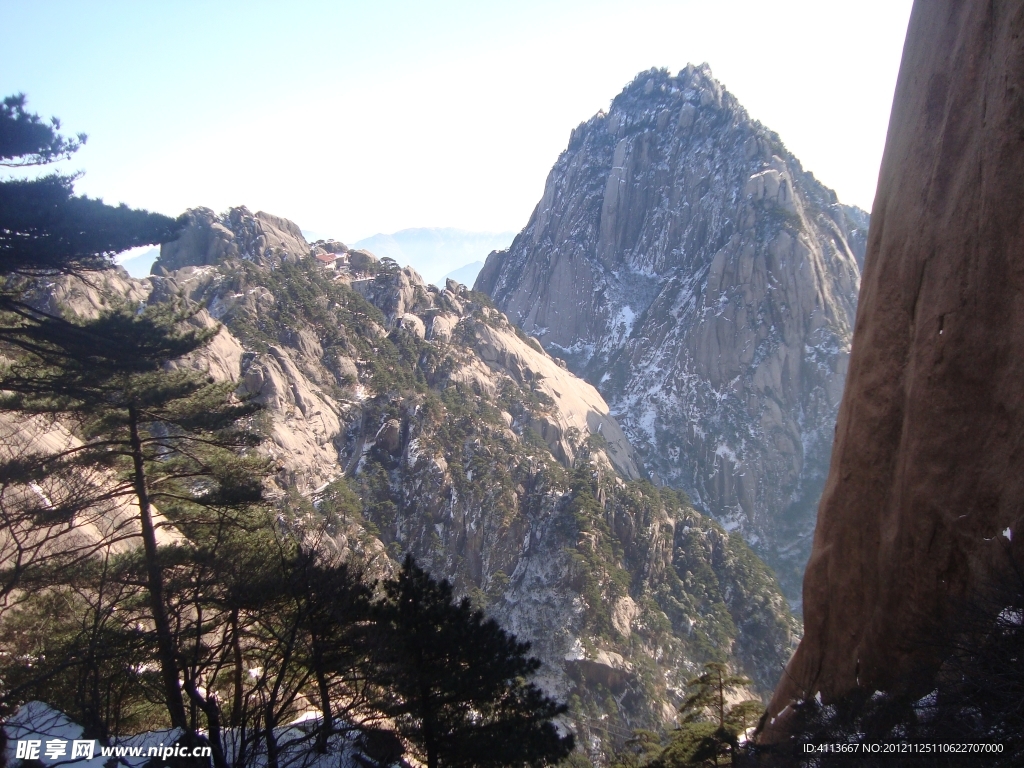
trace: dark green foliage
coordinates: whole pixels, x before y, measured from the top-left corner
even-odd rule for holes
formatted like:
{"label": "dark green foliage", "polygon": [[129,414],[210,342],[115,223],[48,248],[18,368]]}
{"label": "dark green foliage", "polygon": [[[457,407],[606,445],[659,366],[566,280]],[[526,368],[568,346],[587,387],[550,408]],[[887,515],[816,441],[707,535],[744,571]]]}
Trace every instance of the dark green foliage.
{"label": "dark green foliage", "polygon": [[251,348],[260,351],[289,337],[295,329],[304,327],[314,331],[325,350],[339,346],[349,354],[368,351],[369,347],[357,349],[354,345],[366,344],[377,335],[385,320],[379,310],[341,282],[331,280],[312,259],[295,262],[282,261],[273,271],[247,261],[232,262],[231,267],[222,272],[224,282],[217,287],[240,293],[258,285],[270,291],[274,297],[274,307],[257,315],[239,312],[230,313],[224,319],[229,328]]}
{"label": "dark green foliage", "polygon": [[8,180],[0,183],[0,274],[32,276],[109,268],[114,254],[133,247],[168,241],[175,237],[177,225],[174,219],[121,205],[110,206],[97,199],[75,196],[73,192],[73,179],[52,174],[37,180]]}
{"label": "dark green foliage", "polygon": [[12,409],[30,408],[58,412],[65,408],[86,411],[110,400],[104,389],[111,387],[110,378],[149,374],[159,371],[167,361],[177,359],[205,345],[214,334],[182,326],[189,315],[169,304],[151,307],[140,313],[135,306],[122,305],[92,321],[51,323],[9,329],[8,336],[27,353],[5,366],[5,389],[13,394],[5,404]]}
{"label": "dark green foliage", "polygon": [[[205,631],[214,637],[226,628],[235,641],[215,647],[207,666],[236,666],[243,655],[247,669],[256,669],[248,685],[234,680],[229,721],[234,725],[246,725],[248,732],[242,751],[255,763],[264,754],[269,765],[276,765],[281,750],[305,738],[316,752],[326,752],[331,735],[341,726],[350,728],[364,715],[366,703],[361,691],[366,672],[367,644],[371,632],[370,609],[373,585],[367,582],[359,569],[314,550],[302,548],[286,541],[277,554],[258,564],[254,559],[243,573],[247,581],[239,583],[220,612],[219,621]],[[302,713],[300,698],[304,696],[314,702],[322,716],[309,733],[289,735],[290,743],[282,743],[276,730]]]}
{"label": "dark green foliage", "polygon": [[[258,442],[244,424],[255,411],[255,404],[234,399],[232,383],[220,384],[188,368],[164,369],[170,360],[204,347],[212,334],[177,327],[188,317],[174,312],[173,304],[137,311],[122,306],[78,327],[81,332],[103,338],[115,354],[103,354],[107,346],[83,347],[51,339],[51,331],[65,327],[44,323],[35,344],[25,346],[16,361],[0,370],[1,408],[21,414],[57,418],[77,432],[81,441],[4,468],[16,490],[51,475],[92,477],[92,482],[39,499],[51,519],[59,517],[69,526],[84,513],[99,509],[100,539],[85,548],[97,552],[140,529],[143,546],[135,568],[128,568],[127,582],[145,584],[146,623],[152,622],[163,699],[171,724],[183,730],[185,742],[198,742],[197,723],[189,722],[179,683],[182,671],[178,646],[193,605],[183,610],[171,599],[184,548],[161,552],[154,503],[183,530],[202,542],[202,529],[221,531],[261,501],[266,461],[247,451]],[[26,520],[18,492],[0,502],[0,511]],[[5,590],[12,590],[31,568],[4,572]],[[190,690],[186,671],[184,689],[196,706],[214,708],[193,686]],[[209,729],[214,732],[220,727],[214,712],[207,712]],[[58,536],[51,545],[58,548],[74,545]],[[124,519],[126,504],[132,504],[138,511]],[[31,527],[33,511],[30,507],[27,523]]]}
{"label": "dark green foliage", "polygon": [[[546,444],[539,440],[536,446],[526,445],[508,435],[499,408],[464,384],[440,383],[422,393],[406,392],[407,397],[380,396],[364,404],[363,432],[372,435],[387,419],[398,419],[409,438],[418,440],[421,458],[412,467],[376,447],[369,453],[353,481],[363,502],[363,515],[379,529],[383,543],[399,547],[395,556],[400,558],[403,550],[395,540],[396,532],[407,525],[434,530],[426,521],[438,514],[437,508],[452,491],[466,508],[481,510],[484,528],[496,551],[507,550],[513,540],[521,541],[523,533],[513,534],[522,523],[523,508],[516,492],[517,486],[530,487],[538,470],[560,474],[564,472],[552,459]],[[476,596],[479,605],[484,605],[491,590],[479,580],[483,576],[461,571],[454,576],[457,589]],[[401,492],[402,478],[421,473],[429,479],[416,495]],[[431,548],[416,549],[417,556],[430,563],[433,556],[442,557],[441,542],[435,537],[429,540]],[[432,455],[442,456],[451,474],[443,480],[450,484],[450,491],[438,482],[443,479],[433,471]]]}
{"label": "dark green foliage", "polygon": [[686,683],[689,693],[680,708],[679,725],[666,739],[648,731],[636,731],[614,763],[615,768],[685,768],[691,766],[719,766],[736,764],[743,755],[741,740],[747,730],[755,725],[764,708],[760,701],[750,700],[731,705],[727,701],[736,690],[749,685],[751,681],[744,677],[730,674],[726,664],[710,662],[704,665],[704,672]]}
{"label": "dark green foliage", "polygon": [[685,723],[697,722],[708,719],[721,727],[726,726],[731,708],[726,701],[726,697],[737,689],[748,685],[752,682],[748,678],[730,674],[726,664],[715,662],[709,662],[704,665],[705,672],[687,682],[687,686],[691,691],[680,707],[680,722]]}
{"label": "dark green foliage", "polygon": [[[167,305],[138,312],[123,306],[84,323],[57,322],[40,324],[32,333],[18,331],[25,343],[14,361],[0,368],[0,409],[34,417],[37,430],[53,418],[75,431],[80,441],[47,453],[24,452],[0,463],[0,519],[14,536],[5,540],[4,563],[0,573],[0,596],[12,595],[21,586],[43,587],[64,581],[68,569],[139,533],[153,536],[149,562],[157,579],[156,523],[149,511],[153,502],[182,529],[197,537],[201,526],[222,526],[227,517],[237,517],[261,499],[265,462],[249,451],[257,440],[246,428],[255,406],[232,397],[230,384],[218,384],[187,368],[164,370],[167,361],[205,346],[211,334],[180,327],[183,316]],[[77,527],[96,525],[98,538],[82,540],[73,535],[72,521]],[[33,486],[46,488],[44,495],[26,492]]]}
{"label": "dark green foliage", "polygon": [[66,139],[59,134],[60,122],[56,117],[45,123],[37,114],[27,112],[25,108],[26,99],[23,93],[4,98],[0,108],[0,166],[17,167],[48,164],[62,158],[68,158],[86,142],[87,136],[81,133],[74,139]]}
{"label": "dark green foliage", "polygon": [[560,736],[552,720],[567,710],[526,680],[539,669],[540,662],[527,656],[529,646],[503,631],[497,623],[472,608],[468,598],[454,603],[452,587],[447,581],[435,581],[408,556],[397,578],[385,584],[386,599],[377,605],[376,614],[385,641],[375,645],[375,677],[381,688],[380,709],[394,719],[400,733],[416,745],[418,755],[429,768],[464,766],[536,766],[555,763],[572,751],[573,735]]}
{"label": "dark green foliage", "polygon": [[586,755],[579,751],[574,751],[559,764],[560,768],[594,768],[592,761]]}
{"label": "dark green foliage", "polygon": [[[10,303],[11,275],[34,276],[107,268],[114,254],[132,247],[168,241],[174,237],[178,227],[175,221],[167,217],[121,206],[111,207],[98,200],[73,196],[73,177],[50,175],[38,179],[20,180],[8,179],[0,182],[0,279],[6,280],[0,287],[0,296]],[[60,122],[53,118],[48,124],[25,110],[25,96],[6,97],[0,107],[0,166],[44,165],[73,154],[86,139],[81,133],[77,139],[67,139],[58,134]]]}
{"label": "dark green foliage", "polygon": [[[618,599],[628,595],[640,611],[628,640],[632,647],[656,647],[663,658],[678,664],[731,661],[738,668],[759,675],[753,689],[766,693],[778,678],[775,669],[765,669],[764,659],[778,659],[779,669],[791,650],[794,626],[783,599],[769,573],[738,537],[729,535],[713,521],[695,512],[684,494],[642,482],[619,484],[584,463],[573,474],[573,491],[568,505],[577,546],[572,550],[574,585],[584,599],[586,628],[599,648],[622,647],[623,639],[611,616]],[[633,680],[617,691],[615,706],[609,710],[600,702],[608,697],[599,678],[589,679],[585,668],[576,691],[579,703],[574,711],[584,732],[615,745],[617,760],[641,760],[624,742],[623,728],[660,728],[660,718],[642,713],[637,701],[667,699],[664,673],[654,665],[642,663],[649,657],[637,653],[630,660],[637,666]],[[693,723],[679,736],[689,738],[694,730],[703,732],[695,744],[718,728]],[[763,706],[758,701],[736,709],[752,727],[751,710]],[[674,751],[689,754],[678,739],[671,744]],[[766,641],[751,648],[746,643],[763,637]],[[745,623],[746,637],[736,631],[740,621]],[[593,721],[607,710],[610,714],[598,724]],[[658,751],[671,745],[666,737]]]}
{"label": "dark green foliage", "polygon": [[[687,632],[689,642],[700,660],[725,661],[734,637],[739,640],[731,650],[759,688],[767,692],[775,685],[798,629],[798,622],[791,616],[772,573],[739,536],[727,534],[716,522],[695,512],[686,500],[660,489],[667,506],[678,515],[675,529],[674,578],[670,575],[659,588],[656,599],[675,627]],[[778,668],[766,668],[763,659],[778,659]]]}
{"label": "dark green foliage", "polygon": [[623,747],[615,757],[611,764],[613,768],[640,768],[651,763],[660,755],[664,748],[663,735],[647,729],[635,729],[630,738],[626,740]]}
{"label": "dark green foliage", "polygon": [[490,296],[486,293],[479,291],[475,291],[467,287],[465,294],[468,299],[478,305],[496,311],[498,310]]}
{"label": "dark green foliage", "polygon": [[393,529],[397,520],[398,510],[398,499],[392,491],[386,469],[378,461],[369,462],[358,479],[364,502],[365,516],[377,526],[389,531]]}
{"label": "dark green foliage", "polygon": [[6,710],[32,699],[45,701],[62,711],[84,727],[87,736],[104,740],[115,734],[135,732],[164,725],[167,712],[149,697],[159,694],[158,679],[146,665],[151,659],[152,634],[136,622],[137,613],[128,607],[139,603],[139,591],[128,576],[127,564],[95,559],[78,564],[63,574],[63,584],[40,591],[6,614],[0,626],[0,646],[6,651],[0,659],[4,688],[1,703]]}
{"label": "dark green foliage", "polygon": [[673,735],[669,743],[658,757],[653,762],[648,764],[652,768],[681,768],[693,766],[730,765],[728,737],[712,722],[696,722],[682,725]]}
{"label": "dark green foliage", "polygon": [[739,738],[747,728],[755,724],[763,708],[760,701],[750,700],[734,705],[729,704],[726,697],[752,682],[747,678],[731,674],[724,663],[708,662],[703,673],[687,682],[690,692],[680,708],[680,725],[669,746],[659,762],[667,767],[677,765],[731,765],[739,749]]}
{"label": "dark green foliage", "polygon": [[338,523],[344,526],[352,519],[362,523],[362,502],[346,478],[342,478],[329,484],[316,498],[317,508],[329,528]]}
{"label": "dark green foliage", "polygon": [[[164,370],[165,363],[205,346],[212,334],[179,327],[182,319],[169,304],[139,311],[123,306],[72,328],[82,338],[95,338],[103,342],[81,347],[70,334],[50,341],[60,327],[48,324],[30,353],[0,370],[0,385],[7,392],[0,400],[3,410],[60,417],[69,425],[76,425],[85,444],[37,463],[39,472],[52,473],[65,464],[84,470],[94,466],[127,472],[120,490],[109,484],[102,492],[106,498],[137,494],[135,470],[131,463],[133,430],[139,434],[141,460],[150,471],[150,498],[171,511],[187,505],[222,509],[243,506],[261,498],[262,461],[243,453],[257,441],[245,428],[245,420],[258,409],[254,403],[234,399],[231,383],[219,384],[187,368]],[[23,465],[22,471],[37,471]]]}
{"label": "dark green foliage", "polygon": [[[249,405],[232,401],[229,390],[187,369],[165,370],[168,363],[206,345],[213,334],[179,328],[189,317],[172,305],[140,311],[124,305],[93,320],[78,322],[39,311],[23,298],[30,277],[73,275],[110,266],[112,254],[129,247],[170,240],[178,228],[172,219],[73,196],[72,179],[53,175],[34,180],[0,181],[0,346],[5,360],[0,372],[0,409],[35,418],[37,428],[48,419],[61,419],[83,442],[64,440],[62,447],[7,454],[0,474],[6,482],[0,490],[0,509],[6,528],[2,597],[12,595],[21,585],[52,578],[47,587],[81,589],[80,582],[66,581],[68,565],[88,566],[91,556],[105,554],[140,527],[144,547],[137,576],[128,582],[142,583],[154,631],[163,702],[173,725],[182,729],[185,742],[197,743],[196,723],[189,724],[182,699],[174,634],[165,600],[165,564],[161,561],[152,499],[166,500],[165,508],[234,510],[261,499],[260,466],[238,453],[254,443],[237,423],[253,412]],[[0,155],[9,165],[46,163],[74,151],[79,142],[66,140],[25,110],[23,97],[6,100],[0,114]],[[94,687],[101,668],[92,652],[81,651],[72,637],[68,650],[79,671],[91,669]],[[98,524],[95,536],[84,543],[67,534],[87,521]],[[99,695],[94,693],[85,713],[89,723],[99,723]],[[55,477],[69,482],[49,485],[56,495],[28,492]],[[102,617],[102,605],[88,605],[93,590],[86,591],[89,616]],[[138,515],[124,514],[128,502],[136,504]]]}
{"label": "dark green foliage", "polygon": [[330,279],[314,260],[308,259],[296,263],[284,262],[271,271],[245,261],[234,263],[224,271],[224,283],[217,283],[218,290],[228,289],[241,293],[256,284],[267,289],[274,295],[273,307],[256,315],[241,307],[223,318],[226,325],[251,349],[264,353],[272,345],[292,341],[296,329],[305,328],[314,333],[325,351],[325,357],[338,354],[360,360],[360,381],[378,393],[405,393],[425,390],[428,379],[435,379],[435,370],[444,362],[434,357],[434,349],[414,336],[399,329],[381,337],[385,319],[379,310],[343,282]]}
{"label": "dark green foliage", "polygon": [[609,610],[616,600],[630,593],[631,582],[629,574],[623,567],[623,551],[620,540],[612,533],[594,493],[594,479],[588,466],[580,466],[574,472],[572,478],[572,494],[568,509],[578,534],[577,545],[572,554],[575,583],[586,603],[586,630],[596,636],[611,638],[615,634]]}

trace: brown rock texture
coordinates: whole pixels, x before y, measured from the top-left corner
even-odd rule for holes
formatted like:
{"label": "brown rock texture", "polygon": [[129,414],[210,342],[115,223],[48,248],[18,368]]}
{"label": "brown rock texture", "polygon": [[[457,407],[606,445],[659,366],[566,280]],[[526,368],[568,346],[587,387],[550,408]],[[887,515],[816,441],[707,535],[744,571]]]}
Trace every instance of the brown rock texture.
{"label": "brown rock texture", "polygon": [[952,0],[917,0],[912,11],[875,200],[846,387],[838,417],[837,434],[804,585],[805,635],[776,691],[769,712],[776,717],[791,701],[820,693],[826,702],[855,688],[899,690],[915,680],[924,686],[938,664],[933,644],[921,641],[938,626],[955,626],[955,604],[983,588],[1020,553],[1024,531],[1024,64],[1024,2],[963,3]]}

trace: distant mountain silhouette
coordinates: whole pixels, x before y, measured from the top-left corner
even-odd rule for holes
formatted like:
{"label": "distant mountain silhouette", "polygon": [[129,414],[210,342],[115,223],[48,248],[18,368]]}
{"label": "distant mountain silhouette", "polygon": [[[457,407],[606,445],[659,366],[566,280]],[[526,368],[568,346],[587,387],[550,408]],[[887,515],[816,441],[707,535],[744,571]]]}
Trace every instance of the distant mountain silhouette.
{"label": "distant mountain silhouette", "polygon": [[[508,248],[517,233],[513,232],[475,232],[452,228],[411,228],[388,234],[379,233],[354,243],[353,247],[369,250],[380,258],[390,257],[403,266],[411,266],[424,277],[425,281],[443,287],[445,278],[455,271],[462,269],[472,262],[481,261],[492,251]],[[471,286],[474,279],[465,280],[452,278]]]}
{"label": "distant mountain silhouette", "polygon": [[476,261],[465,265],[445,275],[444,280],[450,279],[472,288],[478,274],[484,265],[484,261]]}
{"label": "distant mountain silhouette", "polygon": [[159,255],[159,247],[149,248],[142,252],[118,262],[131,276],[140,279],[149,276],[151,267],[153,263]]}

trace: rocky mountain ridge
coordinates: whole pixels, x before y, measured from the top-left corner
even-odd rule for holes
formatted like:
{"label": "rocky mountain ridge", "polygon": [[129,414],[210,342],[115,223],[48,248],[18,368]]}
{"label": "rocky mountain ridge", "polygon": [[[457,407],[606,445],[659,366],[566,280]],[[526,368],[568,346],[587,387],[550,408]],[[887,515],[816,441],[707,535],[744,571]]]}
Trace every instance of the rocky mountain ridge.
{"label": "rocky mountain ridge", "polygon": [[632,450],[600,394],[513,326],[485,297],[452,282],[442,291],[425,284],[415,272],[355,251],[324,262],[287,221],[237,208],[222,216],[198,208],[178,242],[166,245],[151,277],[139,282],[116,270],[86,284],[69,281],[47,288],[39,300],[88,316],[117,299],[150,303],[182,296],[202,306],[191,322],[222,329],[204,353],[182,363],[234,382],[265,405],[261,428],[278,471],[270,482],[289,526],[322,530],[333,545],[385,571],[407,550],[533,646],[545,663],[542,681],[549,690],[568,701],[580,742],[595,759],[602,759],[636,727],[658,727],[673,721],[686,681],[706,659],[726,659],[754,679],[757,691],[770,690],[796,639],[797,627],[770,572],[737,537],[694,510],[685,497],[642,481]]}
{"label": "rocky mountain ridge", "polygon": [[778,572],[788,595],[795,603],[811,540],[815,510],[827,469],[836,414],[845,376],[867,229],[867,214],[842,204],[789,153],[776,135],[752,119],[705,66],[689,66],[676,76],[657,70],[641,73],[604,111],[577,127],[548,177],[542,199],[509,250],[491,253],[475,285],[515,322],[602,391],[655,480],[686,490],[698,507],[744,535]]}

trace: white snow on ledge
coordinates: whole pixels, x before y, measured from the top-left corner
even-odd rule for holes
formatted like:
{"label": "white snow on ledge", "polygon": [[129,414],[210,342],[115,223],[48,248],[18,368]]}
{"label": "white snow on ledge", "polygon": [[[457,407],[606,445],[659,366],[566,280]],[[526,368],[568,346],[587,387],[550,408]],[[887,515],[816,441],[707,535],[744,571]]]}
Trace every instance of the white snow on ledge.
{"label": "white snow on ledge", "polygon": [[[98,743],[93,742],[93,756],[90,760],[82,757],[73,758],[73,742],[83,740],[83,728],[59,711],[42,702],[31,701],[19,708],[5,723],[4,729],[8,738],[5,757],[7,765],[17,765],[17,741],[41,741],[41,749],[37,759],[45,766],[72,765],[76,768],[103,768],[112,758],[101,755]],[[116,746],[141,747],[143,754],[150,747],[171,746],[179,741],[180,733],[177,729],[148,732],[118,741]],[[140,768],[151,758],[144,754],[141,757],[117,757],[118,764],[132,768]],[[47,743],[54,740],[66,742],[66,755],[47,755]]]}
{"label": "white snow on ledge", "polygon": [[[18,742],[40,741],[37,760],[47,768],[62,766],[78,768],[143,768],[147,763],[160,764],[167,761],[147,754],[149,748],[170,747],[179,742],[181,737],[177,729],[146,732],[114,741],[110,747],[140,747],[140,756],[102,756],[100,744],[93,739],[93,755],[92,759],[72,758],[74,741],[83,741],[83,728],[61,712],[42,702],[31,701],[19,708],[3,725],[6,736],[5,764],[16,768],[21,762],[17,755]],[[376,762],[364,755],[356,742],[360,733],[353,729],[333,735],[326,754],[316,754],[309,728],[319,722],[319,716],[313,711],[302,715],[289,725],[275,730],[281,750],[279,761],[280,768],[359,768]],[[223,733],[225,756],[230,766],[235,753],[237,735],[234,729],[226,728]],[[65,755],[47,756],[48,741],[66,741]],[[249,756],[245,763],[253,768],[264,766],[262,749],[259,754]]]}

